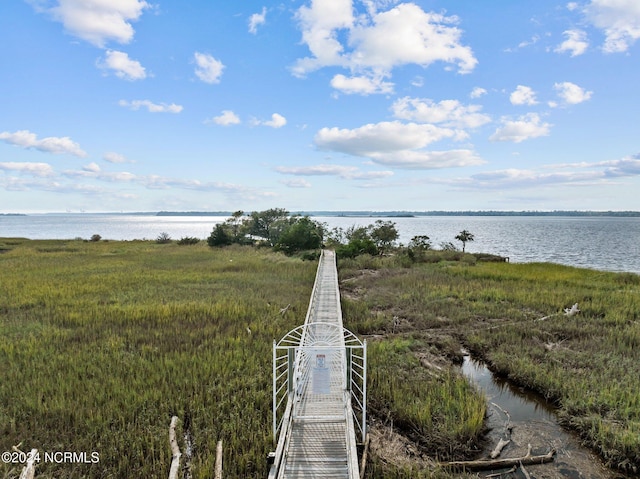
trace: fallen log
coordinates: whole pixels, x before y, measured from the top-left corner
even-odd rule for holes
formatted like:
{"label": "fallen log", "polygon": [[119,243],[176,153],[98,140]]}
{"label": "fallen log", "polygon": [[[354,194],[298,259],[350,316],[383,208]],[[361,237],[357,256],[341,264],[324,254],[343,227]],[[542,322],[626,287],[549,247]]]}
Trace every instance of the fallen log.
{"label": "fallen log", "polygon": [[169,439],[172,455],[172,460],[170,468],[169,479],[177,479],[181,454],[179,447],[177,443],[175,429],[177,424],[178,418],[177,416],[173,416],[170,423],[169,434]]}
{"label": "fallen log", "polygon": [[456,469],[479,470],[483,470],[503,468],[507,467],[523,465],[531,465],[547,463],[553,461],[556,451],[555,449],[551,449],[548,453],[543,455],[532,456],[528,452],[526,456],[515,458],[508,458],[489,460],[459,461],[448,462],[443,464],[444,467]]}

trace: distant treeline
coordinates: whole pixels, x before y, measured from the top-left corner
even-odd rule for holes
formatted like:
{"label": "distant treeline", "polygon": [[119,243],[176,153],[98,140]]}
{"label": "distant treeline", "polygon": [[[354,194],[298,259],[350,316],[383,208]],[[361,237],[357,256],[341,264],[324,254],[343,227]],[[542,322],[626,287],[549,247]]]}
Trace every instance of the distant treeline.
{"label": "distant treeline", "polygon": [[[305,211],[291,212],[295,215],[346,217],[405,217],[428,216],[522,216],[565,217],[569,216],[580,217],[640,217],[640,211],[568,211],[564,210],[550,211],[471,211],[466,210],[464,211]],[[230,216],[233,212],[225,211],[203,212],[194,211],[183,212],[160,211],[155,215],[160,216]]]}

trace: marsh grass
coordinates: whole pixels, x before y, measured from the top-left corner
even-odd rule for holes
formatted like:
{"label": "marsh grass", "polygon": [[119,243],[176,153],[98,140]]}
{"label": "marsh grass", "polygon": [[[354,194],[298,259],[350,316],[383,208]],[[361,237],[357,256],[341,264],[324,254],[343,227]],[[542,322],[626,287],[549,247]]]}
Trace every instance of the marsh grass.
{"label": "marsh grass", "polygon": [[[540,393],[557,406],[562,420],[581,435],[612,466],[631,471],[640,471],[640,298],[640,276],[627,273],[611,273],[542,263],[522,264],[471,262],[440,260],[408,266],[393,258],[351,260],[340,263],[345,316],[350,316],[354,331],[369,334],[394,332],[393,318],[402,318],[402,326],[396,333],[410,334],[416,331],[429,331],[435,335],[450,335],[487,360],[493,370],[517,383]],[[581,312],[574,316],[566,316],[562,311],[577,302]],[[362,273],[363,264],[370,271]]]}
{"label": "marsh grass", "polygon": [[[265,454],[273,448],[271,436],[271,342],[303,322],[317,265],[266,251],[243,247],[212,250],[204,244],[182,246],[141,241],[127,242],[39,241],[3,240],[5,251],[0,257],[1,282],[0,297],[0,450],[5,451],[22,442],[22,450],[99,452],[98,464],[40,464],[37,478],[167,477],[171,460],[168,444],[168,427],[171,416],[190,417],[194,441],[193,478],[211,477],[217,441],[223,439],[226,477],[263,477],[266,470]],[[0,464],[0,477],[18,477],[20,467]],[[284,317],[278,309],[292,304]]]}

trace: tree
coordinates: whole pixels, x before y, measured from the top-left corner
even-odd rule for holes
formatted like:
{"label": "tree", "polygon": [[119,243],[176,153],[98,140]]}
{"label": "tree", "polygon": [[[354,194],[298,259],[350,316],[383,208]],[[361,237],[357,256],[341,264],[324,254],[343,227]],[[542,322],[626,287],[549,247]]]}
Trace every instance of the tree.
{"label": "tree", "polygon": [[392,246],[398,238],[399,234],[395,226],[395,222],[389,221],[377,220],[374,225],[370,226],[370,236],[382,254],[386,248],[388,248]]}
{"label": "tree", "polygon": [[228,230],[228,226],[224,224],[217,224],[208,238],[207,242],[210,247],[219,247],[226,246],[232,244],[233,240],[231,235]]}
{"label": "tree", "polygon": [[429,236],[424,235],[417,235],[412,238],[408,246],[411,249],[423,250],[427,250],[431,248],[431,244]]}
{"label": "tree", "polygon": [[463,246],[463,250],[462,248],[463,254],[465,251],[465,247],[467,242],[471,242],[474,241],[474,235],[468,231],[467,230],[463,230],[454,238],[462,242]]}
{"label": "tree", "polygon": [[260,237],[269,242],[272,246],[276,244],[279,236],[286,228],[290,224],[287,220],[289,214],[287,210],[282,208],[273,208],[260,212],[252,212],[248,223],[248,234]]}
{"label": "tree", "polygon": [[306,217],[299,217],[294,219],[292,224],[282,232],[275,246],[276,250],[282,251],[287,254],[291,254],[300,251],[316,249],[322,247],[323,235],[323,230],[322,225]]}

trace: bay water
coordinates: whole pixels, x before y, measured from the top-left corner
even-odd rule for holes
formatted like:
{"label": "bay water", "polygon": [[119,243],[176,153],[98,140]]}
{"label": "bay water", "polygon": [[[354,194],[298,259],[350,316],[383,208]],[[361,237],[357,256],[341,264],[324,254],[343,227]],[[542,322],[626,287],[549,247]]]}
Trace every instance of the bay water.
{"label": "bay water", "polygon": [[[399,243],[407,244],[415,235],[427,235],[435,249],[443,243],[450,242],[461,248],[462,244],[454,238],[462,229],[474,234],[474,241],[466,244],[466,251],[488,253],[509,257],[510,262],[550,262],[605,271],[631,272],[640,274],[640,217],[530,216],[423,216],[401,217],[361,216],[313,216],[314,220],[324,223],[330,228],[369,225],[381,220],[394,222],[400,235]],[[223,222],[228,216],[157,216],[153,214],[31,214],[23,216],[0,215],[0,237],[20,237],[32,239],[89,239],[94,233],[111,240],[156,239],[162,232],[176,240],[185,237],[207,238],[217,223]]]}

